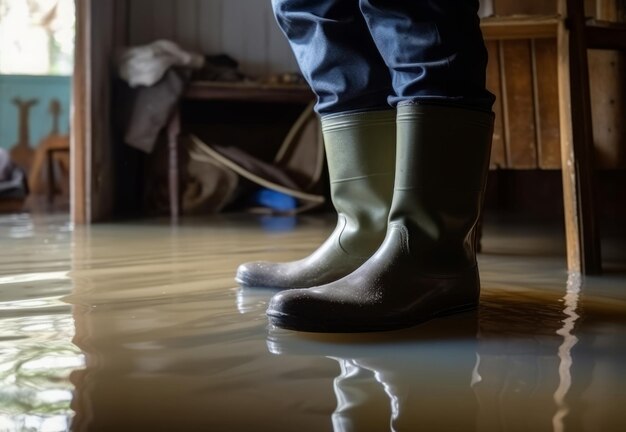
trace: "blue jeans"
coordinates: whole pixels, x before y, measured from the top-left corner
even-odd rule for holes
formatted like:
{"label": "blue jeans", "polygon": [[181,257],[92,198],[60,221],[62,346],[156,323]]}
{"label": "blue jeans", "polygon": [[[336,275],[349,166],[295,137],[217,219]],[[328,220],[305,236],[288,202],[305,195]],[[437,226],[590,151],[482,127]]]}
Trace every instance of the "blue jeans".
{"label": "blue jeans", "polygon": [[321,116],[339,113],[385,109],[402,104],[430,103],[463,106],[490,112],[495,98],[485,87],[487,55],[477,15],[479,0],[272,0],[277,21],[288,39],[303,74],[318,98],[316,109]]}

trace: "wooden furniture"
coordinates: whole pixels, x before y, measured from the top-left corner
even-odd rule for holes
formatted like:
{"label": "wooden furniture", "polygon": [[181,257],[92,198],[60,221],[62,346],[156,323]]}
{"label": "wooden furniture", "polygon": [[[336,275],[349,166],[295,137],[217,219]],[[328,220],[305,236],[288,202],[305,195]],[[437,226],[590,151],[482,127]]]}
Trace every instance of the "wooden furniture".
{"label": "wooden furniture", "polygon": [[47,167],[47,189],[46,193],[48,201],[51,205],[54,201],[54,196],[57,189],[56,184],[54,166],[55,160],[59,161],[63,160],[65,162],[62,163],[63,171],[69,174],[69,156],[70,152],[69,143],[69,137],[67,137],[65,146],[58,148],[51,148],[46,151]]}
{"label": "wooden furniture", "polygon": [[559,55],[559,82],[561,98],[561,116],[564,194],[566,200],[566,229],[568,245],[568,266],[570,271],[588,274],[596,274],[601,272],[602,267],[599,235],[595,213],[593,171],[593,131],[589,79],[588,49],[608,49],[626,51],[626,26],[599,22],[590,22],[585,19],[583,2],[578,0],[559,0],[559,12],[565,20],[560,22],[558,35]]}
{"label": "wooden furniture", "polygon": [[18,129],[18,142],[10,149],[11,160],[27,172],[30,172],[34,151],[30,145],[30,129],[29,125],[30,121],[30,111],[39,101],[35,99],[25,101],[19,98],[15,98],[12,103],[18,108],[18,120],[19,124]]}
{"label": "wooden furniture", "polygon": [[[45,189],[49,204],[53,202],[56,189],[54,171],[54,163],[55,159],[59,161],[69,176],[69,167],[70,139],[69,135],[64,135],[60,133],[60,125],[61,103],[55,99],[50,102],[49,111],[53,119],[53,124],[50,132],[40,143],[34,151],[34,156],[31,169],[29,174],[28,181],[30,192],[36,194],[42,193]],[[46,174],[44,183],[44,170]]]}
{"label": "wooden furniture", "polygon": [[[273,103],[301,103],[305,106],[315,98],[308,87],[300,85],[292,85],[249,83],[226,83],[197,81],[191,83],[184,96],[184,100],[235,102],[250,103],[254,102]],[[180,216],[181,210],[180,178],[179,167],[179,138],[181,131],[181,115],[179,110],[172,117],[168,125],[168,134],[169,168],[168,172],[170,215],[172,222],[176,222]]]}
{"label": "wooden furniture", "polygon": [[[494,109],[497,116],[492,157],[492,167],[539,168],[562,168],[568,271],[589,274],[600,273],[601,267],[600,240],[596,222],[593,188],[593,139],[587,49],[626,49],[626,29],[621,25],[588,20],[584,18],[583,2],[579,0],[559,0],[559,14],[552,16],[528,16],[485,18],[481,23],[490,54],[490,62],[488,68],[488,85],[499,97]],[[546,79],[556,74],[556,80]]]}
{"label": "wooden furniture", "polygon": [[[45,191],[49,202],[53,202],[55,189],[54,165],[55,155],[60,154],[70,155],[70,139],[69,135],[52,134],[42,140],[42,141],[35,151],[32,167],[28,178],[29,188],[31,192],[36,194]],[[48,173],[44,176],[44,172]],[[43,180],[45,176],[46,181]]]}

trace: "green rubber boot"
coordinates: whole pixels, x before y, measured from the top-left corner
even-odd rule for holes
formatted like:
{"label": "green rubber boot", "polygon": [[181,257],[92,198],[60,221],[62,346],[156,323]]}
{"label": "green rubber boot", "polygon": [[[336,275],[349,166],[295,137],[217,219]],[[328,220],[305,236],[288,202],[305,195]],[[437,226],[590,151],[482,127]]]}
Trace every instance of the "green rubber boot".
{"label": "green rubber boot", "polygon": [[430,105],[411,105],[398,108],[397,130],[398,138],[394,194],[385,240],[376,253],[355,272],[335,282],[305,290],[293,290],[279,293],[271,299],[267,312],[271,323],[279,327],[303,331],[326,332],[355,332],[387,330],[411,326],[435,317],[477,308],[480,289],[474,237],[474,230],[478,220],[485,188],[489,162],[494,118],[493,114],[459,108]]}
{"label": "green rubber boot", "polygon": [[297,261],[284,263],[254,262],[241,265],[237,271],[236,280],[241,286],[285,289],[304,288],[326,284],[341,278],[360,267],[377,249],[384,239],[393,191],[395,156],[396,110],[379,111],[339,115],[322,119],[322,124],[329,172],[332,201],[338,215],[338,224],[328,239],[308,257]]}

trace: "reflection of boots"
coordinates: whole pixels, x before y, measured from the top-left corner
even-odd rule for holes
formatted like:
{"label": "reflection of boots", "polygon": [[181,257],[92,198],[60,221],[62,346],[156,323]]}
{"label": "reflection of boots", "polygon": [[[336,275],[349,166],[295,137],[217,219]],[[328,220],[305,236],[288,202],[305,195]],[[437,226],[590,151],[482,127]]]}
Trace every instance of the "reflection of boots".
{"label": "reflection of boots", "polygon": [[393,187],[393,175],[395,159],[395,111],[388,110],[334,116],[322,120],[331,186],[332,201],[338,214],[338,223],[336,229],[321,247],[308,257],[298,261],[285,263],[254,262],[241,265],[237,272],[236,280],[243,286],[278,288],[304,288],[332,282],[352,272],[365,262],[382,242],[386,228]]}
{"label": "reflection of boots", "polygon": [[341,370],[340,375],[335,378],[333,385],[334,392],[337,400],[337,407],[331,417],[334,432],[355,432],[382,431],[389,430],[392,414],[390,408],[389,397],[376,379],[375,373],[359,366],[354,359],[332,358],[338,362]]}
{"label": "reflection of boots", "polygon": [[493,118],[493,114],[465,109],[430,105],[412,105],[398,108],[397,132],[398,136],[395,188],[386,238],[377,252],[358,270],[338,281],[311,289],[282,292],[273,297],[267,312],[272,324],[286,328],[304,331],[349,332],[382,330],[410,326],[434,317],[477,307],[479,295],[479,282],[473,231],[478,219],[485,186],[490,153]]}
{"label": "reflection of boots", "polygon": [[268,348],[273,354],[332,358],[339,363],[341,370],[333,385],[338,405],[332,416],[334,432],[421,431],[460,431],[467,432],[476,430],[477,401],[471,387],[476,358],[477,312],[470,312],[430,322],[418,327],[394,332],[353,335],[329,334],[302,334],[271,328],[268,339]]}

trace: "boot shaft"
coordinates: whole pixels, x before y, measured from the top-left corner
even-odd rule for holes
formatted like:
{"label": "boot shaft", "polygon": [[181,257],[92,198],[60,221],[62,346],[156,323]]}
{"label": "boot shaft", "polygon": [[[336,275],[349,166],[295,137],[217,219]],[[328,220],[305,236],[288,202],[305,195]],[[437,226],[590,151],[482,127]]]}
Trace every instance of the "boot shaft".
{"label": "boot shaft", "polygon": [[365,176],[385,174],[394,174],[395,164],[396,130],[396,110],[385,110],[335,115],[322,117],[321,122],[331,184],[338,182]]}
{"label": "boot shaft", "polygon": [[438,274],[448,274],[475,266],[474,230],[480,214],[488,170],[493,129],[493,114],[472,110],[432,105],[399,106],[397,117],[397,147],[394,195],[389,220],[390,224],[403,224],[409,231],[409,247],[420,268],[429,273]]}
{"label": "boot shaft", "polygon": [[385,232],[392,198],[395,166],[396,116],[395,110],[388,110],[338,115],[321,119],[330,179],[331,198],[338,215],[339,221],[343,226],[339,241],[342,249],[349,254],[365,251],[372,252],[381,242]]}

